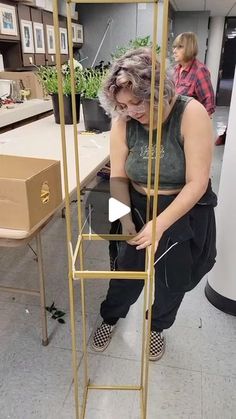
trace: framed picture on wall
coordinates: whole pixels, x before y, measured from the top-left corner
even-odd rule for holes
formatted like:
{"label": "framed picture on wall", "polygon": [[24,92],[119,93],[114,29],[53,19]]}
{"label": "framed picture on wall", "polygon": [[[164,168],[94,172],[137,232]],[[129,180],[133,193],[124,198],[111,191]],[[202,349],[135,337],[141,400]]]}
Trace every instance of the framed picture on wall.
{"label": "framed picture on wall", "polygon": [[77,24],[76,27],[76,42],[79,43],[83,43],[83,26],[81,24]]}
{"label": "framed picture on wall", "polygon": [[33,22],[34,36],[35,48],[35,52],[38,53],[45,53],[45,48],[44,33],[43,24],[38,22]]}
{"label": "framed picture on wall", "polygon": [[17,29],[16,14],[16,10],[14,6],[11,6],[6,4],[0,3],[0,33],[3,34],[15,36],[19,35],[18,34]]}
{"label": "framed picture on wall", "polygon": [[33,35],[32,22],[30,21],[25,20],[21,20],[20,24],[21,28],[21,38],[23,53],[34,53],[34,44]]}
{"label": "framed picture on wall", "polygon": [[63,54],[67,55],[68,53],[68,44],[67,29],[65,28],[60,28],[60,42],[61,50],[61,54]]}
{"label": "framed picture on wall", "polygon": [[54,27],[51,25],[46,25],[47,43],[47,47],[49,55],[50,54],[55,54],[55,40]]}
{"label": "framed picture on wall", "polygon": [[74,23],[72,23],[72,41],[75,42],[76,42],[77,37],[77,33],[76,29],[77,25]]}

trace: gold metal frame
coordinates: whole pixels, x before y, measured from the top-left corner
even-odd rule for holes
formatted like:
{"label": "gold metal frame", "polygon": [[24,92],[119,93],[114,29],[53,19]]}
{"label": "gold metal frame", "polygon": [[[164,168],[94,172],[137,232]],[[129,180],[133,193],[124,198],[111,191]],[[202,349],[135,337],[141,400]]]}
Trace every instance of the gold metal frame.
{"label": "gold metal frame", "polygon": [[[66,139],[62,84],[58,8],[58,0],[53,0],[54,7],[53,11],[56,48],[56,58],[58,74],[58,88],[60,116],[65,192],[67,237],[68,259],[69,268],[68,272],[69,286],[70,310],[74,390],[76,419],[84,419],[88,394],[88,390],[130,390],[139,391],[141,396],[141,419],[147,419],[147,405],[149,358],[149,350],[151,326],[151,311],[155,269],[154,264],[155,249],[156,219],[158,196],[156,192],[153,201],[153,214],[152,245],[146,250],[146,257],[145,270],[137,272],[107,271],[92,271],[84,270],[83,245],[85,240],[127,240],[128,236],[107,234],[101,235],[82,233],[82,216],[80,186],[79,147],[76,117],[74,70],[71,65],[71,80],[74,138],[75,161],[77,185],[78,219],[78,229],[80,233],[75,247],[73,250],[68,177]],[[140,382],[136,385],[113,385],[91,384],[88,374],[88,365],[85,310],[85,283],[86,279],[96,280],[113,278],[119,279],[144,280],[143,331]],[[168,13],[169,0],[148,0],[144,2],[153,4],[153,37],[152,54],[153,58],[151,87],[150,110],[149,149],[148,174],[148,196],[147,215],[149,211],[151,179],[151,153],[153,141],[154,115],[154,99],[155,65],[157,38],[158,2],[163,3],[162,43],[161,52],[161,66],[156,147],[156,156],[160,155],[163,108],[165,62],[166,57]],[[78,366],[76,346],[74,283],[79,279],[81,287],[81,299],[83,334],[84,387],[81,406],[79,402]],[[67,0],[67,18],[70,62],[73,62],[73,52],[71,10],[71,3],[140,3],[136,0]],[[155,165],[155,181],[154,190],[158,191],[160,161],[157,157]],[[76,269],[76,264],[79,257],[80,269]],[[145,318],[146,309],[149,313],[147,322]]]}

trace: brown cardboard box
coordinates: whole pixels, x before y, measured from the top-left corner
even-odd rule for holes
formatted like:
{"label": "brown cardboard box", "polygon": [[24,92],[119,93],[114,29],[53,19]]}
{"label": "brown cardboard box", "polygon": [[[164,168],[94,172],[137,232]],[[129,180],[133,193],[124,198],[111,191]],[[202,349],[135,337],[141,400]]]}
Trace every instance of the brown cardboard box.
{"label": "brown cardboard box", "polygon": [[62,201],[60,163],[59,161],[34,158],[0,155],[0,228],[15,229],[29,231],[41,221],[45,219],[57,209]]}
{"label": "brown cardboard box", "polygon": [[29,98],[31,99],[38,98],[44,98],[43,89],[39,82],[35,73],[36,72],[30,71],[18,72],[2,71],[4,72],[0,72],[0,78],[2,79],[15,80],[22,80],[23,84],[25,88],[30,88],[30,94]]}

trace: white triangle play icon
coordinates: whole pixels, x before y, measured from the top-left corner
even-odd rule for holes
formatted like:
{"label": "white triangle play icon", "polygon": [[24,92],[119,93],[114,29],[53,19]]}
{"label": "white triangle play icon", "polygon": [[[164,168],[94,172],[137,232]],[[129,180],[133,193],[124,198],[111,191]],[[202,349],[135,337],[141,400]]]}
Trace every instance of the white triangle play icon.
{"label": "white triangle play icon", "polygon": [[129,207],[121,202],[114,198],[110,198],[109,201],[109,221],[112,222],[113,222],[127,214],[131,211]]}

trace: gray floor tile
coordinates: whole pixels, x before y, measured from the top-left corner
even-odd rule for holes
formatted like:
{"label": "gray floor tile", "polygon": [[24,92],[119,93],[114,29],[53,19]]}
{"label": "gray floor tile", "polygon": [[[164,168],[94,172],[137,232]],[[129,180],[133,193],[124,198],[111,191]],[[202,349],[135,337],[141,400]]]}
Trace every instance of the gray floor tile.
{"label": "gray floor tile", "polygon": [[33,342],[18,336],[11,345],[1,353],[1,374],[4,378],[1,390],[1,397],[0,406],[1,418],[21,419],[42,418],[48,418],[51,414],[51,406],[63,402],[69,390],[71,383],[71,354],[69,350],[58,349],[51,347],[44,348]]}
{"label": "gray floor tile", "polygon": [[236,378],[206,374],[202,374],[202,390],[203,410],[202,419],[236,419],[236,397],[235,393],[236,383]]}

